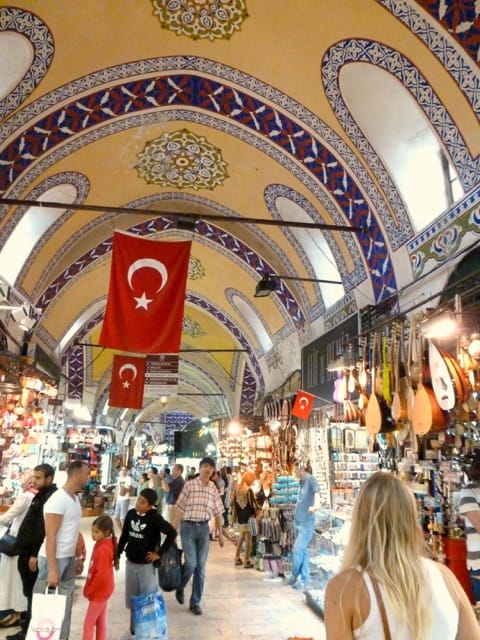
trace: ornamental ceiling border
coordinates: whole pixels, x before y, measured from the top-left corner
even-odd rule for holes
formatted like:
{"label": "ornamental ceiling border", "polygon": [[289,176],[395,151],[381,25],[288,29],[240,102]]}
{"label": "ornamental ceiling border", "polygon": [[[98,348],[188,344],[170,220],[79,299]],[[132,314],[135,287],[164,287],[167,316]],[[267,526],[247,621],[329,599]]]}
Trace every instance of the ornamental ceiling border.
{"label": "ornamental ceiling border", "polygon": [[[366,201],[363,195],[363,190],[342,165],[340,158],[324,145],[323,141],[305,133],[305,127],[301,127],[286,114],[281,115],[267,103],[262,104],[257,98],[253,98],[240,89],[232,90],[231,100],[233,100],[231,113],[225,114],[231,118],[239,115],[237,100],[241,97],[253,107],[263,108],[261,118],[244,118],[242,123],[243,127],[250,127],[258,132],[262,129],[256,122],[260,119],[263,125],[262,140],[270,145],[274,144],[289,156],[296,158],[298,162],[316,166],[305,166],[305,170],[310,172],[336,202],[339,208],[348,219],[356,225],[363,226],[369,223],[374,237],[368,242],[366,238],[358,238],[365,257],[370,262],[369,267],[376,299],[380,301],[387,291],[397,290],[394,273],[383,232]],[[364,184],[368,191],[375,191],[379,211],[387,214],[383,221],[387,229],[393,225],[393,221],[377,189],[360,162],[336,134],[308,111],[283,94],[265,86],[241,73],[219,64],[211,63],[212,71],[223,70],[234,78],[243,79],[247,87],[256,85],[271,97],[280,97],[283,110],[287,104],[296,118],[301,111],[305,117],[305,124],[322,125],[327,141],[336,142],[336,152],[340,147],[365,177]],[[190,84],[185,86],[185,76],[168,76],[168,85],[163,77],[158,77],[158,66],[156,67],[157,78],[153,83],[151,77],[145,89],[147,93],[151,87],[159,83],[160,92],[182,91],[181,107],[185,104],[186,89],[191,89],[191,83],[196,86],[189,96],[194,98],[192,106],[216,111],[218,104],[213,105],[211,99],[215,92],[225,89],[217,81],[209,80],[202,76],[197,76],[190,70]],[[78,113],[78,103],[83,101],[89,110],[92,104],[91,100],[94,95],[85,94],[81,97],[77,97],[72,104],[68,105],[72,119],[70,123],[73,128],[86,127],[87,123],[82,112],[82,118]],[[58,88],[37,101],[43,105],[42,116],[53,96],[57,97],[55,105],[65,100],[65,96]],[[267,136],[272,118],[277,128],[279,120],[284,119],[284,135],[275,140]],[[38,126],[48,132],[50,127],[55,124],[55,112],[36,122]],[[112,117],[105,108],[100,107],[96,113],[95,126],[99,126],[98,118],[108,119]],[[11,122],[7,123],[5,135],[15,121],[25,119],[25,113],[20,113],[15,115]],[[56,130],[57,144],[64,143],[59,138],[68,139],[70,132]],[[20,176],[15,174],[13,163],[7,157],[6,162],[10,164],[11,184]],[[297,154],[291,150],[292,131],[296,133]],[[390,234],[391,243],[396,243],[400,232],[396,228],[394,233]],[[57,119],[65,116],[65,107],[59,107],[56,112]],[[38,148],[36,154],[32,148],[24,150],[37,162]],[[25,132],[17,141],[18,148],[25,146]],[[34,108],[30,104],[24,111],[32,114],[39,108],[37,103]],[[384,248],[373,253],[371,249],[371,241]],[[70,94],[79,81],[69,84],[66,94]],[[135,63],[135,77],[141,72],[142,64]],[[127,118],[119,122],[120,129],[128,128]],[[101,92],[102,98],[112,97],[106,89]],[[172,60],[189,61],[191,68],[193,59],[172,58]],[[91,87],[96,75],[86,77]],[[107,73],[113,71],[109,69],[98,75],[105,79]],[[330,159],[333,163],[336,171],[331,171],[328,165]],[[380,265],[386,266],[385,271],[380,278]],[[229,126],[222,128],[228,132],[235,132]],[[138,79],[135,84],[136,92],[140,89]],[[115,97],[122,99],[121,92],[116,92]],[[8,185],[2,184],[2,191],[8,190]],[[10,141],[10,149],[15,145],[15,141]],[[22,158],[22,165],[27,158],[26,153]],[[12,158],[19,157],[13,150]],[[130,64],[120,68],[131,69]],[[171,104],[174,100],[174,95],[169,98]],[[152,108],[149,101],[145,108]],[[255,113],[259,109],[252,109],[251,114]],[[204,102],[195,103],[199,98]],[[79,135],[77,130],[71,135]],[[165,59],[164,65],[171,59]],[[179,85],[174,90],[175,82]],[[193,116],[190,121],[197,121]],[[120,114],[117,119],[125,117]],[[137,99],[135,106],[139,108]],[[79,88],[85,89],[80,83]],[[99,104],[103,101],[100,97]],[[340,194],[345,198],[340,198]]]}
{"label": "ornamental ceiling border", "polygon": [[377,176],[393,206],[397,209],[400,196],[381,160],[353,118],[341,95],[339,84],[340,69],[344,64],[355,62],[368,62],[390,73],[409,91],[437,133],[448,152],[457,171],[463,186],[467,190],[473,187],[480,178],[480,158],[473,159],[466,145],[462,135],[429,83],[415,66],[399,52],[376,41],[362,39],[354,40],[350,39],[339,42],[327,50],[322,62],[322,76],[327,97],[329,102],[344,130]]}
{"label": "ornamental ceiling border", "polygon": [[480,235],[480,186],[465,197],[461,201],[439,220],[431,224],[413,241],[407,245],[411,265],[416,279],[424,272],[429,260],[439,263],[452,259],[464,245],[463,241],[469,234]]}
{"label": "ornamental ceiling border", "polygon": [[[426,44],[428,48],[440,61],[471,105],[474,113],[480,114],[480,80],[475,78],[476,72],[474,67],[466,62],[465,58],[468,54],[475,62],[475,57],[468,52],[452,33],[448,36],[456,40],[464,50],[464,55],[436,28],[430,23],[418,8],[411,6],[407,0],[375,0],[402,22],[421,40]],[[435,10],[437,14],[422,7],[425,12],[444,28],[438,20],[438,8],[440,4],[437,0]]]}
{"label": "ornamental ceiling border", "polygon": [[14,87],[0,102],[0,120],[5,118],[34,91],[48,71],[54,55],[54,43],[52,34],[44,22],[31,12],[12,7],[0,7],[0,31],[12,31],[20,34],[28,40],[33,49],[33,57],[32,62],[20,81]]}

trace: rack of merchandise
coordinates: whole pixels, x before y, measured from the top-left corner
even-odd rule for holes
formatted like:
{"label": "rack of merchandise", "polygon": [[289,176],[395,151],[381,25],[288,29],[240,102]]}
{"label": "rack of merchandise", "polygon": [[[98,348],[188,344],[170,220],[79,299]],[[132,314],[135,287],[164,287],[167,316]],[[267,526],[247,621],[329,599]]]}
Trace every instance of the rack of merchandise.
{"label": "rack of merchandise", "polygon": [[347,542],[350,525],[350,510],[323,510],[316,514],[315,532],[310,548],[310,572],[311,580],[310,584],[305,592],[306,602],[319,616],[323,617],[325,593],[326,586],[331,577],[340,570],[344,548]]}

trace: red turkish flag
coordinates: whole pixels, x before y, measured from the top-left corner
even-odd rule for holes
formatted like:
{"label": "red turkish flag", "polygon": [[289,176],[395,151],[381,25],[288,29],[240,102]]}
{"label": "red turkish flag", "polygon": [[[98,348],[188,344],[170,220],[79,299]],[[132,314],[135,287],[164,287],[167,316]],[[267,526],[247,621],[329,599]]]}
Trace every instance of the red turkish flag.
{"label": "red turkish flag", "polygon": [[297,393],[295,400],[294,405],[291,411],[292,415],[302,419],[307,420],[313,407],[314,395],[313,395],[301,390],[300,389]]}
{"label": "red turkish flag", "polygon": [[145,373],[145,358],[129,356],[114,355],[109,400],[109,405],[113,407],[119,407],[135,409],[141,409],[143,404],[143,396]]}
{"label": "red turkish flag", "polygon": [[185,296],[191,241],[165,242],[148,239],[122,232],[114,232],[110,282],[104,319],[100,336],[99,343],[103,346],[129,352],[149,354],[164,353],[179,353],[183,323]]}

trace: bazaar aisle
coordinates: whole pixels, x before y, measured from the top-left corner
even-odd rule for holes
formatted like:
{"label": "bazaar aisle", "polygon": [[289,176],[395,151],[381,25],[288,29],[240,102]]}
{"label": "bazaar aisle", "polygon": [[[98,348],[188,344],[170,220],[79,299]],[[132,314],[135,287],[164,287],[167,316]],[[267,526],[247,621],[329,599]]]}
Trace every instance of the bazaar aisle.
{"label": "bazaar aisle", "polygon": [[[241,638],[248,640],[285,640],[292,636],[308,637],[317,640],[324,640],[325,634],[323,621],[306,605],[304,594],[289,587],[283,579],[265,580],[265,574],[254,569],[233,566],[234,545],[226,539],[223,550],[216,541],[211,543],[208,563],[205,593],[201,604],[203,616],[195,616],[188,610],[188,599],[190,592],[190,583],[185,591],[187,604],[182,606],[177,603],[174,593],[165,593],[168,620],[169,640],[204,640],[208,637],[225,640]],[[116,589],[109,603],[108,616],[108,640],[120,640],[128,628],[129,615],[124,605],[124,557],[120,569],[116,574]],[[82,594],[85,575],[78,577],[73,608],[70,640],[81,640],[84,615],[88,604]],[[92,518],[82,518],[82,530],[85,536],[89,558],[92,545],[90,531]],[[17,631],[17,627],[0,631],[0,640]]]}

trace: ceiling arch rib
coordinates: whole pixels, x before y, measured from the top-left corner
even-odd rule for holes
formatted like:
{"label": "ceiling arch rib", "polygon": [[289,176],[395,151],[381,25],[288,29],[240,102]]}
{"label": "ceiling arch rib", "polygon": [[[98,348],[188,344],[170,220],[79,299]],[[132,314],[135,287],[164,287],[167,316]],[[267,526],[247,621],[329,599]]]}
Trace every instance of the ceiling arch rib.
{"label": "ceiling arch rib", "polygon": [[[0,30],[12,34],[18,34],[28,42],[31,48],[31,60],[20,80],[8,94],[0,100],[0,120],[3,120],[31,94],[46,74],[53,58],[54,50],[54,43],[52,35],[47,26],[33,13],[14,7],[0,7]],[[2,55],[2,66],[11,70],[12,61],[8,55]],[[0,72],[0,77],[6,78],[6,74]]]}
{"label": "ceiling arch rib", "polygon": [[[436,56],[455,82],[473,108],[473,112],[480,118],[480,90],[477,73],[478,53],[480,42],[477,37],[470,37],[475,30],[475,25],[473,21],[469,28],[457,33],[452,23],[454,19],[455,3],[451,3],[447,8],[446,3],[432,3],[419,0],[422,9],[430,14],[437,23],[433,26],[420,8],[415,6],[410,2],[394,0],[376,0],[400,20],[420,39],[425,43],[431,53]],[[452,34],[454,39],[463,45],[463,41],[468,41],[463,55],[457,45],[451,42]],[[443,36],[438,30],[438,22],[448,31],[448,35]],[[441,6],[445,9],[443,17],[439,16]],[[468,54],[470,59],[465,59]]]}
{"label": "ceiling arch rib", "polygon": [[[104,128],[111,124],[112,113],[121,114],[115,117],[124,119],[125,107],[122,103],[131,93],[136,91],[135,109],[140,110],[151,110],[152,101],[157,102],[159,110],[166,103],[183,107],[189,102],[191,106],[209,113],[237,122],[271,145],[281,149],[283,154],[292,156],[303,165],[303,169],[312,174],[327,192],[353,226],[369,227],[370,233],[358,238],[365,259],[369,265],[375,299],[380,300],[393,294],[396,289],[395,277],[384,235],[355,178],[339,158],[322,142],[310,134],[286,113],[275,109],[269,104],[240,90],[191,73],[187,75],[159,76],[121,85],[80,97],[47,116],[37,120],[35,127],[45,132],[44,140],[33,147],[29,142],[29,130],[12,141],[3,157],[10,168],[10,179],[0,180],[0,190],[4,192],[28,169],[28,165],[59,145],[63,147],[73,135],[79,135],[94,126]],[[217,100],[212,106],[211,96],[223,90],[220,113]],[[57,122],[67,119],[70,126],[61,130]],[[20,157],[22,161],[22,171],[17,170],[18,164],[10,159]],[[257,111],[262,106],[262,116],[253,118],[252,108]],[[238,100],[244,101],[244,109],[238,109]],[[85,108],[91,113],[89,118],[83,117]],[[292,150],[291,139],[295,139],[295,146]],[[128,97],[129,109],[133,103]],[[82,118],[78,112],[82,108]],[[122,85],[126,92],[122,94]]]}
{"label": "ceiling arch rib", "polygon": [[425,114],[426,119],[431,122],[451,158],[465,190],[469,189],[478,182],[480,175],[480,158],[473,159],[459,130],[427,80],[413,64],[399,52],[375,41],[350,39],[335,44],[326,52],[322,62],[322,74],[326,95],[340,123],[355,145],[361,151],[367,162],[381,183],[388,199],[397,215],[402,216],[402,223],[408,221],[405,207],[395,186],[377,154],[356,123],[342,97],[339,82],[341,68],[346,64],[354,62],[366,62],[371,63],[396,77],[411,94]]}

